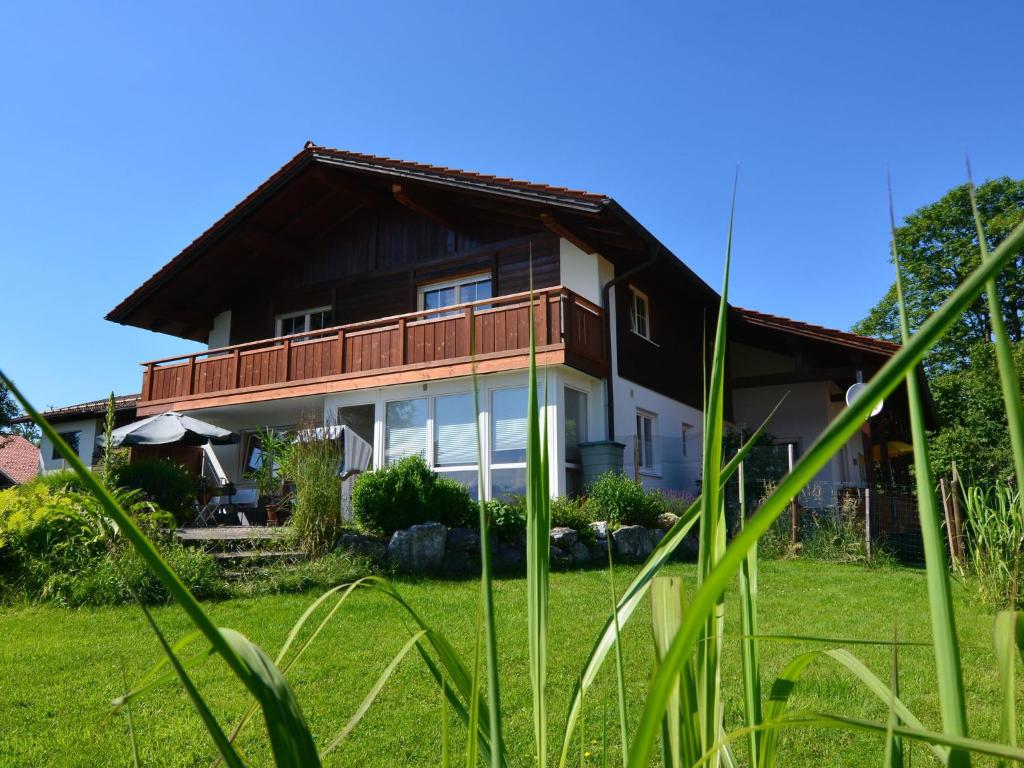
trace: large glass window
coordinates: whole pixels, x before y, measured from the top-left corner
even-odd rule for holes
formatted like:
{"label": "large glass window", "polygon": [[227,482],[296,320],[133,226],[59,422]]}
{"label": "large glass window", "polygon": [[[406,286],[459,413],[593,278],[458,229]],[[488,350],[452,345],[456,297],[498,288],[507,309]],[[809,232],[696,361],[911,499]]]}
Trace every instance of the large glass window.
{"label": "large glass window", "polygon": [[412,455],[418,455],[426,457],[427,445],[427,398],[412,399],[386,403],[385,414],[385,463],[390,464]]}
{"label": "large glass window", "polygon": [[491,464],[522,463],[526,462],[527,388],[520,388],[496,390],[492,392],[491,427]]}
{"label": "large glass window", "polygon": [[644,470],[655,471],[655,460],[654,443],[655,419],[655,415],[642,411],[637,411],[636,418],[636,435],[639,467]]}
{"label": "large glass window", "polygon": [[564,433],[565,459],[567,463],[579,464],[580,460],[580,453],[579,444],[588,441],[587,420],[587,395],[577,390],[566,387],[564,391]]}
{"label": "large glass window", "polygon": [[[419,288],[420,304],[420,310],[429,310],[438,309],[464,303],[487,299],[492,297],[492,284],[490,274],[485,273],[449,281],[428,284]],[[428,316],[431,318],[442,317],[454,313],[450,312],[439,312]]]}
{"label": "large glass window", "polygon": [[457,466],[477,466],[477,445],[476,422],[472,394],[459,394],[435,397],[434,440],[434,462],[436,467]]}

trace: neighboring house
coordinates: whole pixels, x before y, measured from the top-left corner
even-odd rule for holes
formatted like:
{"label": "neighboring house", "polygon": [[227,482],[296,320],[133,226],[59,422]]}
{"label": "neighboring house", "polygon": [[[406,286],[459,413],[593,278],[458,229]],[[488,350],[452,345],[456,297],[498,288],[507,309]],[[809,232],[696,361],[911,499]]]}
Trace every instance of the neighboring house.
{"label": "neighboring house", "polygon": [[[258,426],[291,427],[310,416],[317,421],[347,424],[374,446],[375,467],[418,452],[436,469],[475,488],[477,459],[469,339],[475,337],[485,497],[522,492],[525,475],[525,425],[530,278],[538,300],[534,331],[546,386],[545,422],[552,451],[550,486],[553,494],[574,493],[610,459],[651,486],[690,492],[699,487],[703,381],[720,296],[614,200],[597,194],[309,145],[114,308],[106,319],[203,343],[206,350],[144,364],[138,416],[175,409],[244,434],[240,445],[216,448],[226,471],[238,482],[256,445],[249,436]],[[842,394],[859,375],[868,380],[899,347],[888,343],[730,307],[727,419],[754,428],[787,389],[793,391],[770,430],[801,452],[842,406]],[[819,477],[839,483],[871,480],[870,450],[902,427],[897,406],[846,447]],[[95,415],[90,427],[81,426],[83,452],[94,444]]]}
{"label": "neighboring house", "polygon": [[28,482],[37,476],[40,471],[40,450],[30,441],[19,435],[0,434],[0,489],[6,488]]}
{"label": "neighboring house", "polygon": [[[75,405],[45,410],[42,414],[68,444],[75,449],[79,457],[88,467],[99,462],[101,449],[98,440],[103,435],[108,398]],[[39,448],[37,462],[41,461],[42,471],[47,472],[66,468],[66,462],[56,451],[51,441],[43,434]],[[135,420],[139,394],[115,396],[115,426],[122,426]],[[29,422],[29,417],[22,417],[16,422]]]}

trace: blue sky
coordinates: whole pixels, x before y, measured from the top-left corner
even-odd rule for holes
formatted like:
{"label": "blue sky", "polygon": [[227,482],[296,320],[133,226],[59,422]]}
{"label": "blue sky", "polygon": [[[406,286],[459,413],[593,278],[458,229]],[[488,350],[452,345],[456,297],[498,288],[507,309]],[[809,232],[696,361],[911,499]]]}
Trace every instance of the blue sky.
{"label": "blue sky", "polygon": [[191,343],[103,321],[108,310],[312,139],[320,144],[593,190],[613,196],[713,286],[719,285],[733,167],[741,164],[731,300],[736,304],[844,329],[864,315],[889,284],[885,164],[892,165],[898,214],[906,214],[964,180],[963,154],[969,147],[977,178],[1024,175],[1019,43],[1024,7],[1012,2],[821,2],[745,3],[471,3],[7,3],[0,11],[0,278],[3,289],[0,364],[39,405],[61,405],[139,389],[139,361],[192,349]]}

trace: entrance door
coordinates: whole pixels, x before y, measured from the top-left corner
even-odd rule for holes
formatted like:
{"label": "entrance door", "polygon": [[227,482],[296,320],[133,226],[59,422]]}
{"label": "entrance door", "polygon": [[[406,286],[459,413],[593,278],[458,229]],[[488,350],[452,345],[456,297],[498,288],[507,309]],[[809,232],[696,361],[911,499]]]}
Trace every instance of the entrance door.
{"label": "entrance door", "polygon": [[[373,446],[374,439],[375,407],[372,403],[363,405],[343,406],[339,407],[337,413],[337,424],[352,430],[355,434]],[[342,519],[347,522],[353,519],[351,496],[356,476],[351,476],[342,482],[341,495],[341,509]]]}

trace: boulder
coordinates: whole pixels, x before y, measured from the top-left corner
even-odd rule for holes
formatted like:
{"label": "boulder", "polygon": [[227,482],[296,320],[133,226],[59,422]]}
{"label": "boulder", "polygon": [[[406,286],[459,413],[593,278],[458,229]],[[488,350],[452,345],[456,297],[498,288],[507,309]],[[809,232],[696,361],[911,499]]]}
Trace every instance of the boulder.
{"label": "boulder", "polygon": [[525,563],[525,546],[521,546],[511,543],[500,541],[495,548],[493,564],[496,569],[504,571],[517,571],[521,570]]}
{"label": "boulder", "polygon": [[650,532],[642,526],[622,526],[611,533],[616,557],[629,561],[642,561],[649,556],[654,546]]}
{"label": "boulder", "polygon": [[572,560],[574,565],[582,565],[590,562],[591,558],[590,549],[581,541],[577,541],[574,545],[572,551]]}
{"label": "boulder", "polygon": [[465,576],[477,573],[479,572],[478,558],[470,551],[447,548],[444,555],[443,562],[443,570],[446,574],[454,576]]}
{"label": "boulder", "polygon": [[591,561],[606,566],[608,561],[608,548],[609,542],[607,538],[603,540],[598,540],[589,546],[589,552]]}
{"label": "boulder", "polygon": [[578,540],[578,534],[574,529],[566,527],[556,527],[551,530],[551,544],[565,550],[571,551]]}
{"label": "boulder", "polygon": [[562,567],[573,564],[573,555],[571,551],[557,546],[551,546],[550,555],[551,567]]}
{"label": "boulder", "polygon": [[662,529],[649,529],[648,532],[651,542],[652,551],[666,535],[666,530]]}
{"label": "boulder", "polygon": [[463,527],[457,527],[449,529],[445,546],[447,551],[474,552],[479,552],[480,537],[478,532],[472,529]]}
{"label": "boulder", "polygon": [[339,536],[338,546],[343,549],[366,556],[377,563],[383,563],[387,555],[387,543],[361,534],[346,533]]}
{"label": "boulder", "polygon": [[658,515],[657,520],[657,528],[664,531],[668,530],[679,520],[679,516],[671,512],[665,512]]}
{"label": "boulder", "polygon": [[389,559],[397,571],[408,573],[429,573],[439,569],[444,558],[447,533],[447,528],[443,524],[435,522],[427,522],[402,530],[396,531],[389,542],[387,550]]}
{"label": "boulder", "polygon": [[595,539],[600,540],[606,540],[608,535],[608,525],[606,521],[590,522],[590,526],[594,534]]}

